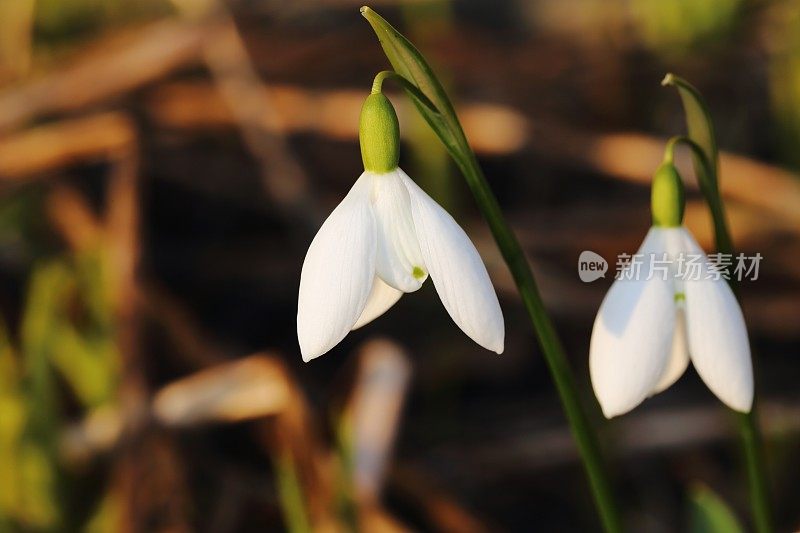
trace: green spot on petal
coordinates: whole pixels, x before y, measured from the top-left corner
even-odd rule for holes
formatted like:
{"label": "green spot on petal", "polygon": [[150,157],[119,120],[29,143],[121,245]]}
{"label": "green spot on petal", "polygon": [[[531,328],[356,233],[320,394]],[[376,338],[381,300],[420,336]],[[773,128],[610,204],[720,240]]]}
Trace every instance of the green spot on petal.
{"label": "green spot on petal", "polygon": [[425,277],[426,276],[426,272],[421,268],[417,266],[416,265],[413,269],[412,274],[414,278],[419,280]]}
{"label": "green spot on petal", "polygon": [[686,299],[685,293],[681,292],[677,293],[676,293],[674,297],[675,302],[683,301],[687,300]]}

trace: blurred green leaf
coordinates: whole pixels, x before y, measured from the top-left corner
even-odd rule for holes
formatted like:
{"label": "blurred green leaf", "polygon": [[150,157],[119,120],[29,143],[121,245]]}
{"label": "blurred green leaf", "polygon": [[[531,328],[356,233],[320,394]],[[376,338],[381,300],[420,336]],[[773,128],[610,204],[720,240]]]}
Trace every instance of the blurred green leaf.
{"label": "blurred green leaf", "polygon": [[18,455],[19,479],[22,490],[19,504],[18,519],[24,526],[42,529],[49,529],[54,527],[58,520],[59,513],[54,495],[56,480],[56,472],[53,466],[51,454],[41,446],[29,441],[21,447]]}
{"label": "blurred green leaf", "polygon": [[17,456],[26,422],[27,416],[24,398],[15,390],[0,392],[0,411],[3,415],[0,419],[0,462],[3,466],[0,470],[0,517],[8,518],[14,516],[18,510],[21,497],[19,474],[20,463]]}
{"label": "blurred green leaf", "polygon": [[277,490],[287,530],[292,533],[300,533],[312,531],[311,525],[305,503],[302,487],[297,473],[295,464],[289,453],[279,455],[275,463],[277,481]]}
{"label": "blurred green leaf", "polygon": [[116,386],[117,357],[116,347],[111,339],[98,339],[94,342],[84,339],[71,324],[61,324],[56,331],[52,355],[52,362],[68,383],[84,407],[89,408],[98,407],[112,401]]}
{"label": "blurred green leaf", "polygon": [[633,28],[639,35],[644,43],[657,51],[663,56],[670,58],[681,58],[693,49],[708,49],[710,44],[730,37],[735,28],[744,4],[743,0],[704,0],[699,2],[695,0],[628,0],[625,3],[628,7]]}
{"label": "blurred green leaf", "polygon": [[[119,357],[113,337],[112,318],[109,290],[103,266],[102,252],[77,256],[74,269],[65,261],[56,261],[40,267],[32,275],[22,327],[22,348],[25,358],[32,400],[48,403],[53,392],[52,369],[56,368],[85,407],[97,407],[112,400],[117,383]],[[76,305],[87,312],[87,316],[76,324],[74,318]],[[47,416],[52,415],[51,409],[42,406],[39,410]]]}
{"label": "blurred green leaf", "polygon": [[358,530],[358,511],[355,493],[355,457],[353,420],[351,414],[346,411],[340,414],[334,414],[333,422],[336,436],[336,453],[338,461],[338,468],[334,486],[337,512],[344,525],[352,530]]}
{"label": "blurred green leaf", "polygon": [[67,43],[96,33],[111,26],[151,19],[170,14],[172,10],[170,2],[163,0],[50,0],[37,0],[35,16],[36,40],[54,44]]}
{"label": "blurred green leaf", "polygon": [[19,365],[11,343],[5,323],[0,318],[0,394],[10,391],[16,391],[19,385],[20,373]]}
{"label": "blurred green leaf", "polygon": [[88,311],[93,325],[97,328],[100,335],[109,336],[113,334],[112,284],[108,270],[107,249],[100,247],[83,251],[75,256],[76,278],[81,299]]}
{"label": "blurred green leaf", "polygon": [[0,241],[5,259],[27,267],[33,258],[50,252],[51,239],[49,231],[45,222],[46,218],[43,213],[42,188],[37,186],[28,186],[0,199]]}
{"label": "blurred green leaf", "polygon": [[775,132],[770,137],[770,144],[778,144],[783,160],[800,170],[800,152],[797,148],[800,143],[800,2],[783,2],[776,6],[772,16],[774,21],[770,26],[768,77],[768,87],[770,95],[771,110],[777,127]]}
{"label": "blurred green leaf", "polygon": [[73,278],[65,261],[53,261],[37,267],[31,276],[21,327],[21,350],[25,367],[25,390],[30,402],[32,430],[43,438],[54,430],[55,418],[55,383],[50,359],[60,322],[64,320],[66,298],[69,290],[73,285]]}
{"label": "blurred green leaf", "polygon": [[119,377],[119,355],[114,336],[111,286],[108,277],[105,249],[99,248],[80,253],[75,257],[74,270],[77,291],[75,297],[85,315],[80,319],[65,320],[55,325],[56,331],[51,356],[52,362],[85,408],[95,408],[113,401]]}
{"label": "blurred green leaf", "polygon": [[[64,492],[67,474],[58,448],[62,429],[59,373],[68,387],[85,408],[95,408],[114,401],[119,378],[119,355],[115,343],[111,288],[108,277],[106,250],[100,248],[35,264],[31,269],[20,324],[18,355],[4,326],[0,321],[0,465],[0,531],[62,531],[73,510]],[[10,209],[0,209],[0,237],[7,235],[26,241],[25,235],[16,235],[17,228],[32,224],[24,206],[40,206],[39,197],[30,197],[36,201],[6,204]],[[90,528],[95,531],[113,531],[113,527],[107,527],[113,512],[102,506]]]}
{"label": "blurred green leaf", "polygon": [[695,533],[744,533],[744,529],[728,505],[709,488],[703,485],[697,485],[691,489],[690,497],[691,515],[690,532]]}
{"label": "blurred green leaf", "polygon": [[18,453],[21,498],[15,517],[24,523],[31,523],[41,529],[58,530],[61,515],[57,493],[61,477],[57,445],[59,438],[59,404],[57,400],[57,388],[52,361],[53,350],[58,340],[58,328],[67,318],[68,296],[75,291],[74,276],[66,260],[54,260],[36,267],[31,275],[21,325],[20,343],[24,370],[22,384],[22,391],[25,397],[28,411],[27,423]]}
{"label": "blurred green leaf", "polygon": [[84,533],[110,533],[118,531],[121,512],[119,499],[114,492],[109,492],[103,498],[89,521],[84,529]]}

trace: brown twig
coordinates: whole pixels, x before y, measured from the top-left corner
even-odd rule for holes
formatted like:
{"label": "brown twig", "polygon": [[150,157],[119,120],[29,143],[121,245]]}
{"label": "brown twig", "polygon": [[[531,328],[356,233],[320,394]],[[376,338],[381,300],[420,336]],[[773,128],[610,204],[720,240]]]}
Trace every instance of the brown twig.
{"label": "brown twig", "polygon": [[232,113],[248,148],[260,163],[263,186],[269,198],[293,218],[298,215],[311,228],[317,225],[321,216],[317,209],[313,193],[308,186],[308,181],[301,166],[292,155],[291,149],[282,135],[275,135],[281,128],[283,117],[279,107],[274,105],[269,87],[261,80],[252,63],[245,45],[231,14],[223,3],[216,0],[172,0],[184,18],[201,26],[208,25],[211,20],[218,29],[213,36],[207,35],[202,44],[202,55],[213,76],[214,81],[227,107]]}
{"label": "brown twig", "polygon": [[[533,122],[513,108],[507,106],[464,101],[459,107],[459,114],[472,147],[481,155],[509,155],[528,149],[556,162],[579,166],[616,179],[649,185],[653,172],[660,164],[666,139],[643,134],[599,134],[584,132],[557,124]],[[285,122],[277,123],[252,115],[266,130],[284,135],[302,132],[313,132],[334,138],[353,140],[357,138],[358,113],[364,96],[361,90],[344,90],[312,91],[295,86],[275,85],[270,89],[276,107],[284,110]],[[727,198],[756,208],[782,222],[782,226],[797,233],[800,229],[800,178],[788,171],[739,155],[721,152],[721,192]],[[236,124],[219,95],[210,86],[201,84],[172,83],[150,93],[149,107],[154,119],[165,127],[187,129],[230,127]],[[691,189],[697,189],[687,154],[679,155],[678,162]],[[408,106],[399,105],[400,114],[411,111]]]}
{"label": "brown twig", "polygon": [[136,142],[136,131],[133,123],[126,115],[118,112],[106,112],[62,121],[33,128],[15,135],[0,138],[0,184],[7,187],[41,176],[45,172],[64,167],[80,162],[103,161],[121,161],[131,157],[131,151]]}
{"label": "brown twig", "polygon": [[57,185],[49,192],[46,203],[46,211],[55,228],[64,238],[70,248],[74,251],[79,252],[98,248],[104,237],[104,229],[100,220],[92,211],[82,194],[72,187],[61,185]]}
{"label": "brown twig", "polygon": [[199,59],[201,42],[208,29],[175,21],[161,21],[108,38],[102,39],[81,54],[81,58],[68,66],[0,94],[0,136],[35,118],[55,113],[77,110],[116,97],[161,77],[175,69]]}

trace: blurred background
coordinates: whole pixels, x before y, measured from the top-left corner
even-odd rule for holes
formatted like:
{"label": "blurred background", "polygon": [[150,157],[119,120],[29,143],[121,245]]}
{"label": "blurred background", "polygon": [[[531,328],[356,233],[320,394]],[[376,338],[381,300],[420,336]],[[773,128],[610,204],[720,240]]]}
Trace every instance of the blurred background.
{"label": "blurred background", "polygon": [[[485,260],[506,316],[506,352],[498,357],[474,345],[450,320],[430,283],[318,360],[302,364],[295,334],[296,296],[303,256],[316,230],[362,170],[357,138],[358,113],[375,73],[389,67],[377,40],[353,1],[187,0],[0,0],[0,531],[448,531],[598,531],[598,521],[558,399],[512,280],[463,181],[438,141],[401,94],[389,92],[400,114],[403,168],[465,227]],[[575,265],[581,250],[594,250],[614,264],[617,254],[635,251],[649,226],[649,179],[661,159],[665,139],[685,130],[677,92],[659,85],[668,71],[694,82],[710,103],[721,150],[721,185],[736,247],[747,255],[762,253],[759,278],[740,285],[754,352],[757,386],[779,532],[800,528],[800,359],[800,0],[553,0],[492,2],[488,0],[378,1],[371,5],[416,43],[445,82],[485,173],[526,250],[604,444],[627,525],[634,531],[733,531],[750,528],[746,483],[733,419],[690,369],[676,385],[624,417],[603,424],[589,386],[587,356],[592,320],[612,277],[582,284]],[[679,157],[689,189],[686,222],[706,250],[714,249],[710,219],[684,155]]]}

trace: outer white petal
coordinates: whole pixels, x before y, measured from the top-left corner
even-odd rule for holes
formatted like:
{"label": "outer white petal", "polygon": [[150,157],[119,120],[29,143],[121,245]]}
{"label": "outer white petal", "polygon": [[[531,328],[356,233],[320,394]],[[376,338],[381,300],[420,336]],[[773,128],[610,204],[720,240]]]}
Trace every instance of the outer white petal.
{"label": "outer white petal", "polygon": [[677,381],[684,373],[689,363],[688,343],[687,341],[685,319],[685,312],[682,305],[678,305],[678,309],[672,343],[671,351],[668,364],[659,382],[651,393],[653,395],[665,390]]}
{"label": "outer white petal", "polygon": [[489,276],[477,251],[465,233],[452,217],[413,182],[402,170],[398,169],[410,196],[413,219],[420,248],[425,264],[443,304],[457,325],[471,338],[480,345],[497,353],[502,353],[504,348],[504,324],[502,312]]}
{"label": "outer white petal", "polygon": [[360,317],[352,328],[354,330],[360,328],[383,314],[399,300],[403,292],[396,289],[388,285],[382,280],[376,276],[374,280],[370,294],[365,307]]}
{"label": "outer white petal", "polygon": [[302,268],[298,301],[297,332],[303,360],[308,361],[325,353],[341,341],[351,329],[363,311],[372,286],[375,273],[376,226],[369,201],[369,181],[362,175],[345,198],[323,224],[311,243]]}
{"label": "outer white petal", "polygon": [[[647,261],[653,253],[660,254],[666,251],[667,230],[652,227],[637,254],[644,254],[641,275],[630,280],[621,279],[614,282],[602,303],[594,323],[590,346],[590,372],[593,388],[605,416],[609,418],[628,412],[648,397],[658,383],[667,366],[673,338],[676,316],[672,279],[656,275],[647,281]],[[625,270],[633,269],[632,265]]]}
{"label": "outer white petal", "polygon": [[372,201],[378,229],[378,243],[376,263],[377,274],[389,285],[404,292],[412,292],[418,290],[427,277],[422,256],[414,229],[409,195],[398,170],[383,174],[372,174]]}
{"label": "outer white petal", "polygon": [[[752,406],[753,394],[753,376],[749,340],[743,316],[737,301],[725,279],[704,279],[709,271],[710,261],[703,255],[703,269],[699,280],[684,280],[688,340],[691,359],[699,375],[715,395],[728,406],[738,411],[749,412]],[[702,250],[690,234],[684,230],[688,253],[702,254]]]}

